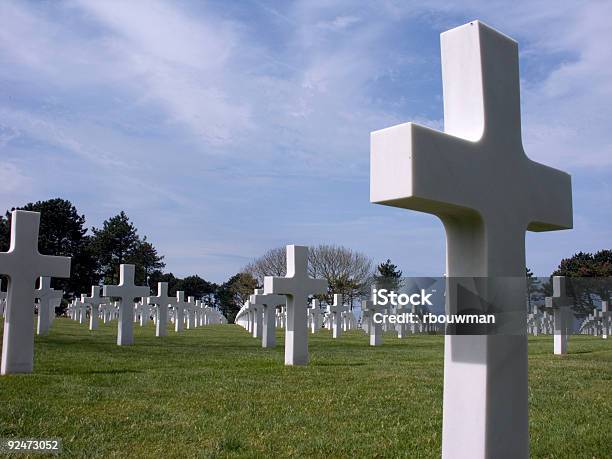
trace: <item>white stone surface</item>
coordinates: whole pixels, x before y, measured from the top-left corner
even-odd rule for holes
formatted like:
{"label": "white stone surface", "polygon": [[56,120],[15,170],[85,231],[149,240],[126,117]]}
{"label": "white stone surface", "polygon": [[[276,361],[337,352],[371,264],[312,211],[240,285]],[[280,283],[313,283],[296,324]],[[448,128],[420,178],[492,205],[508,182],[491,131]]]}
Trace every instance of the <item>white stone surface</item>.
{"label": "white stone surface", "polygon": [[276,338],[275,334],[276,324],[276,307],[279,305],[285,305],[286,301],[285,295],[265,294],[263,289],[256,289],[254,295],[251,295],[249,299],[250,303],[256,307],[262,307],[262,331],[261,335],[263,348],[271,348],[276,346]]}
{"label": "white stone surface", "polygon": [[602,329],[603,327],[602,338],[606,340],[612,332],[612,312],[607,301],[602,301],[601,311],[602,315]]}
{"label": "white stone surface", "polygon": [[382,336],[382,324],[374,322],[374,314],[384,311],[384,307],[378,304],[374,304],[373,300],[362,300],[362,309],[368,321],[368,325],[369,341],[370,346],[378,346],[382,345],[383,341]]}
{"label": "white stone surface", "polygon": [[89,329],[94,330],[98,328],[98,324],[99,306],[107,301],[107,298],[100,296],[100,286],[91,286],[91,294],[92,295],[88,296],[82,293],[81,298],[82,303],[88,305],[90,310],[90,322]]}
{"label": "white stone surface", "polygon": [[[371,133],[371,202],[430,213],[438,216],[444,224],[447,238],[448,313],[460,312],[465,305],[457,303],[457,278],[485,277],[487,297],[504,315],[510,328],[525,323],[525,230],[542,231],[572,228],[571,180],[569,175],[529,160],[523,149],[521,135],[518,47],[515,41],[478,21],[474,21],[441,34],[442,71],[444,94],[444,133],[411,123],[403,124]],[[525,458],[529,456],[528,412],[527,405],[527,336],[492,336],[446,336],[445,343],[442,454],[444,458]]]}
{"label": "white stone surface", "polygon": [[184,308],[186,307],[185,296],[185,291],[177,291],[175,300],[172,304],[174,311],[174,318],[175,332],[180,332],[184,330]]}
{"label": "white stone surface", "polygon": [[342,313],[346,311],[347,307],[343,303],[343,294],[333,294],[333,304],[328,306],[328,311],[330,315],[332,332],[332,337],[335,339],[340,337],[343,329]]}
{"label": "white stone surface", "polygon": [[51,277],[39,277],[39,287],[35,291],[35,298],[38,299],[38,310],[37,333],[39,335],[46,335],[49,331],[55,312],[55,308],[61,301],[64,292],[61,290],[51,289]]}
{"label": "white stone surface", "polygon": [[157,296],[148,296],[148,303],[157,305],[156,312],[156,336],[159,337],[167,336],[168,316],[168,307],[177,298],[168,296],[168,282],[158,282]]}
{"label": "white stone surface", "polygon": [[0,374],[29,373],[33,371],[34,339],[34,292],[36,279],[41,276],[66,278],[70,276],[70,267],[71,261],[69,257],[64,257],[41,255],[38,250],[38,239],[40,219],[40,213],[16,210],[11,213],[11,235],[9,252],[0,252],[0,274],[6,275],[9,279],[7,291],[7,295]]}
{"label": "white stone surface", "polygon": [[553,311],[554,354],[559,355],[567,354],[567,346],[571,314],[570,308],[572,304],[571,298],[567,296],[566,285],[566,278],[563,276],[553,276],[553,296],[545,298],[546,308]]}
{"label": "white stone surface", "polygon": [[118,285],[103,285],[103,297],[114,297],[119,299],[117,303],[119,311],[118,324],[117,345],[121,346],[133,344],[133,337],[134,299],[148,296],[150,292],[149,288],[145,286],[138,286],[134,285],[135,266],[131,264],[120,264],[120,280]]}
{"label": "white stone surface", "polygon": [[314,298],[311,302],[311,306],[308,310],[308,317],[311,333],[313,334],[321,329],[322,316],[322,312],[320,308],[320,301]]}
{"label": "white stone surface", "polygon": [[287,263],[287,277],[277,277],[265,276],[264,281],[264,293],[286,295],[285,358],[285,365],[306,365],[308,361],[307,314],[309,294],[321,294],[327,292],[327,281],[322,279],[313,279],[308,276],[308,247],[292,245],[288,245],[286,249]]}

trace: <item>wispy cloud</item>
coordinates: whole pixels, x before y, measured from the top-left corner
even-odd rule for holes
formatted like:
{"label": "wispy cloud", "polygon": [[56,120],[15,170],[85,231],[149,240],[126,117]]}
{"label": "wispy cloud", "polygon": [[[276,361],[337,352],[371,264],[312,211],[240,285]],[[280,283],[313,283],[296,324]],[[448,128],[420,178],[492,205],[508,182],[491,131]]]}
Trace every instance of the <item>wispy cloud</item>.
{"label": "wispy cloud", "polygon": [[[219,281],[243,264],[241,260],[272,246],[298,239],[310,242],[343,241],[378,258],[397,257],[400,262],[435,273],[443,250],[442,232],[431,229],[432,220],[368,205],[369,131],[409,120],[443,129],[438,33],[477,17],[520,40],[525,150],[532,158],[572,172],[578,193],[574,204],[583,222],[561,249],[539,250],[536,264],[548,268],[574,245],[587,249],[611,235],[596,229],[601,209],[592,202],[600,195],[601,174],[612,166],[612,138],[609,133],[612,87],[612,51],[606,40],[612,7],[609,2],[521,2],[499,14],[503,2],[467,1],[463,2],[325,1],[218,3],[154,1],[140,2],[77,0],[69,2],[0,2],[0,149],[3,159],[0,192],[7,206],[56,195],[71,198],[95,223],[124,208],[160,248],[177,274],[200,268],[200,272]],[[414,224],[394,226],[403,217]]]}

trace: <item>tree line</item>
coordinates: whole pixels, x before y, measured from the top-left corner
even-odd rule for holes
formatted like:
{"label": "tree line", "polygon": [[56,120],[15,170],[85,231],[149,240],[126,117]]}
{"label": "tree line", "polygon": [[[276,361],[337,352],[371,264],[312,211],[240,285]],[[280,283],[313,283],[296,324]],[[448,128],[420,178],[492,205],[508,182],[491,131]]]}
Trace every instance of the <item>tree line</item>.
{"label": "tree line", "polygon": [[[40,212],[41,218],[39,240],[39,249],[42,254],[68,256],[72,258],[71,278],[67,279],[53,279],[53,287],[64,289],[66,301],[89,291],[92,285],[118,283],[119,265],[123,263],[135,264],[136,270],[136,284],[150,286],[152,293],[156,293],[158,282],[168,282],[170,295],[181,289],[186,295],[200,298],[210,306],[217,307],[231,321],[255,288],[262,288],[264,276],[284,276],[286,272],[286,247],[273,248],[248,264],[222,284],[210,282],[195,274],[180,278],[165,270],[164,258],[146,236],[141,235],[124,211],[105,220],[99,228],[86,226],[86,219],[70,201],[58,198],[28,204],[16,209]],[[334,292],[343,294],[345,303],[350,304],[369,296],[372,282],[379,287],[398,291],[402,286],[402,271],[389,259],[375,266],[367,255],[342,246],[322,244],[310,247],[308,264],[309,276],[327,279],[329,286],[328,292],[318,299],[331,303]],[[592,278],[591,282],[576,283],[571,293],[580,300],[575,310],[582,315],[590,313],[600,299],[611,299],[610,283],[597,280],[603,277],[612,277],[612,250],[602,250],[592,254],[581,252],[561,261],[553,275]],[[10,242],[11,212],[7,211],[4,217],[0,215],[0,251],[8,251]],[[537,295],[551,295],[550,282],[541,282],[527,269],[528,291]],[[6,290],[6,279],[2,279],[2,287]]]}

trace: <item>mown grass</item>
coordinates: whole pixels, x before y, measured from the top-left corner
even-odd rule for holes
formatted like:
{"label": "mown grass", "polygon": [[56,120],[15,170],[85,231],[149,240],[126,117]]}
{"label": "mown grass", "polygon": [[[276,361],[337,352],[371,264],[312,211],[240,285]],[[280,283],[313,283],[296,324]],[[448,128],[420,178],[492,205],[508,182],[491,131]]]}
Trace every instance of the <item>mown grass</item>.
{"label": "mown grass", "polygon": [[[0,377],[0,437],[58,437],[63,439],[63,456],[70,457],[440,457],[441,433],[443,338],[438,336],[413,336],[400,340],[388,335],[382,348],[370,348],[362,332],[351,332],[334,341],[326,331],[310,336],[311,364],[307,367],[284,367],[283,362],[283,334],[279,329],[277,349],[260,349],[259,342],[235,325],[210,326],[155,339],[153,325],[135,328],[136,345],[127,348],[115,346],[116,323],[101,326],[95,333],[68,319],[56,319],[49,337],[36,338],[35,373]],[[603,458],[611,456],[612,385],[612,341],[579,335],[570,338],[570,354],[562,357],[552,355],[552,337],[529,338],[531,451],[533,457],[562,458]]]}

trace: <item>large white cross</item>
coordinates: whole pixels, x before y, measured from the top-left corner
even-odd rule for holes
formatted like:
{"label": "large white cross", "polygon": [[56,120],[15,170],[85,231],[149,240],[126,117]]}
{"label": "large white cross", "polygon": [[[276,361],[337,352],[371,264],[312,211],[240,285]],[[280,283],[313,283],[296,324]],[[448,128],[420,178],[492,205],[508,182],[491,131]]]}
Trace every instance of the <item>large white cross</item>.
{"label": "large white cross", "polygon": [[150,293],[150,289],[146,286],[137,286],[134,284],[135,266],[131,264],[120,264],[120,280],[118,285],[103,285],[103,296],[119,298],[118,304],[119,312],[118,325],[117,344],[120,346],[133,344],[134,298],[147,297]]}
{"label": "large white cross", "polygon": [[279,305],[284,305],[286,302],[286,298],[284,295],[264,294],[264,289],[256,289],[254,295],[250,295],[249,302],[257,308],[262,307],[262,348],[271,348],[276,346],[276,338],[275,334],[276,330],[276,307]]}
{"label": "large white cross", "polygon": [[[518,48],[516,41],[477,21],[441,33],[442,69],[444,96],[444,133],[411,123],[403,124],[371,133],[371,202],[425,212],[438,216],[444,224],[447,241],[447,272],[450,288],[458,277],[482,277],[486,286],[486,298],[504,318],[509,328],[525,322],[525,231],[545,231],[572,228],[571,180],[570,175],[530,160],[523,150],[521,135]],[[445,356],[442,457],[504,457],[525,458],[529,454],[527,392],[527,336],[445,336]],[[466,305],[459,303],[451,288],[447,300],[448,313],[462,313]]]}
{"label": "large white cross", "polygon": [[570,307],[573,303],[571,298],[567,296],[566,284],[566,280],[565,276],[553,276],[553,297],[545,297],[545,304],[547,309],[552,309],[553,313],[554,354],[559,355],[567,354],[567,344],[571,315]]}
{"label": "large white cross", "polygon": [[36,279],[41,276],[58,277],[65,278],[70,276],[70,267],[71,261],[69,257],[41,255],[38,250],[38,241],[40,218],[40,213],[16,210],[11,214],[11,229],[10,246],[8,252],[0,252],[0,274],[8,276],[8,282],[0,374],[23,373],[30,373],[33,369],[34,339],[34,292]]}
{"label": "large white cross", "polygon": [[277,277],[265,276],[264,281],[264,294],[277,294],[286,295],[285,359],[285,365],[306,365],[308,361],[307,308],[309,294],[321,294],[327,292],[328,282],[323,279],[311,279],[308,274],[308,247],[292,245],[287,245],[286,249],[287,271],[286,277]]}
{"label": "large white cross", "polygon": [[58,290],[51,288],[51,277],[39,277],[39,288],[35,290],[35,298],[39,299],[38,307],[37,335],[43,335],[48,334],[52,319],[55,314],[55,308],[59,303],[63,297],[64,292],[62,290]]}
{"label": "large white cross", "polygon": [[156,317],[156,336],[159,337],[167,336],[168,312],[168,306],[176,300],[176,297],[172,297],[168,296],[168,282],[158,282],[157,296],[149,296],[147,300],[148,304],[157,304]]}
{"label": "large white cross", "polygon": [[85,294],[81,294],[81,301],[86,304],[90,304],[90,322],[89,329],[94,330],[98,328],[98,322],[99,306],[107,302],[107,298],[100,296],[100,287],[96,285],[91,287],[91,293],[90,297]]}

